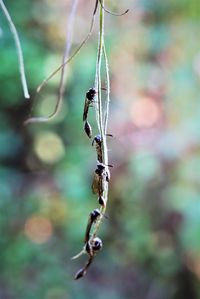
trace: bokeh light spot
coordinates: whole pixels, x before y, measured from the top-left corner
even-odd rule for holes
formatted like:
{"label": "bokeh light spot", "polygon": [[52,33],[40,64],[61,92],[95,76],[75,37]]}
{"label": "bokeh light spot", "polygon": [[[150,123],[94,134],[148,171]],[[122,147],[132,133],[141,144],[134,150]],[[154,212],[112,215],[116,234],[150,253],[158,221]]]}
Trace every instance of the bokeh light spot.
{"label": "bokeh light spot", "polygon": [[132,119],[134,123],[137,127],[151,127],[157,123],[160,117],[160,114],[161,112],[159,107],[151,98],[147,97],[142,97],[134,102],[132,105],[131,109],[131,113]]}
{"label": "bokeh light spot", "polygon": [[46,132],[36,136],[34,147],[36,154],[40,160],[41,160],[49,164],[51,164],[57,162],[64,154],[65,153],[64,146],[60,137],[56,134],[52,132]]}
{"label": "bokeh light spot", "polygon": [[24,229],[25,234],[32,242],[40,244],[47,242],[52,235],[53,231],[52,225],[49,219],[41,216],[38,216],[34,215],[27,219]]}

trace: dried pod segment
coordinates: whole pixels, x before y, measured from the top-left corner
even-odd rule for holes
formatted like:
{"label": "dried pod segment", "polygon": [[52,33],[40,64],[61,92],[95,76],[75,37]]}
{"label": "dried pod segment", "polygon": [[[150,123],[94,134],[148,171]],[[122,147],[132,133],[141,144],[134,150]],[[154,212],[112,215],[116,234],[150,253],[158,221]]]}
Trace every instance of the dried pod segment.
{"label": "dried pod segment", "polygon": [[83,114],[83,121],[86,121],[87,120],[89,108],[94,101],[95,97],[95,96],[97,92],[94,88],[90,88],[86,94],[85,99]]}
{"label": "dried pod segment", "polygon": [[97,162],[97,167],[94,174],[92,186],[92,190],[94,194],[98,194],[100,198],[102,195],[103,197],[103,191],[104,193],[105,189],[106,182],[109,182],[110,180],[110,173],[106,166],[102,163]]}
{"label": "dried pod segment", "polygon": [[88,267],[90,266],[93,260],[93,256],[90,256],[84,267],[79,270],[75,275],[74,279],[77,280],[83,277],[87,272]]}
{"label": "dried pod segment", "polygon": [[100,205],[101,206],[104,208],[106,207],[106,203],[104,197],[103,196],[99,196],[98,201],[98,202]]}
{"label": "dried pod segment", "polygon": [[84,130],[88,137],[91,138],[92,136],[92,130],[91,126],[88,121],[85,121],[84,128]]}
{"label": "dried pod segment", "polygon": [[102,249],[103,245],[102,240],[100,238],[96,237],[90,241],[86,244],[85,249],[88,254],[89,257],[88,260],[83,268],[80,269],[76,274],[74,278],[76,280],[82,278],[87,272],[87,270],[91,264],[93,260],[95,255]]}
{"label": "dried pod segment", "polygon": [[90,244],[92,248],[93,254],[95,254],[101,250],[103,246],[102,240],[98,237],[95,237],[95,238],[91,240]]}
{"label": "dried pod segment", "polygon": [[81,278],[86,274],[86,270],[83,268],[81,268],[75,275],[74,279],[77,280]]}
{"label": "dried pod segment", "polygon": [[102,240],[98,237],[94,237],[93,239],[89,240],[87,244],[85,245],[85,249],[87,253],[90,257],[93,257],[102,249],[103,245]]}
{"label": "dried pod segment", "polygon": [[[110,175],[108,161],[108,153],[106,136],[108,120],[110,96],[110,84],[108,63],[104,39],[104,11],[112,13],[105,8],[104,4],[104,0],[96,0],[95,4],[94,15],[95,15],[99,3],[99,33],[97,57],[95,80],[95,88],[90,88],[86,94],[83,113],[84,129],[88,137],[91,138],[92,134],[92,129],[88,121],[89,108],[95,101],[96,94],[98,93],[96,109],[95,108],[97,124],[99,135],[96,135],[92,143],[96,147],[97,157],[97,166],[95,170],[92,185],[92,189],[93,193],[97,194],[99,204],[101,205],[100,210],[96,209],[90,213],[85,234],[85,244],[81,253],[75,257],[79,256],[83,252],[88,254],[88,260],[84,267],[79,270],[75,275],[75,279],[78,279],[84,276],[97,253],[102,249],[103,244],[100,238],[97,237],[100,225],[105,212],[108,195],[108,184],[110,180]],[[102,55],[104,55],[105,69],[106,70],[105,75],[106,80],[107,96],[105,100],[102,100],[101,93],[102,77],[101,73],[102,63]],[[126,10],[122,15],[126,13]]]}
{"label": "dried pod segment", "polygon": [[[92,146],[94,146],[95,143],[97,155],[97,159],[101,164],[103,161],[103,155],[102,144],[102,140],[101,135],[96,135],[93,140],[92,142]],[[110,134],[106,134],[106,136],[112,137],[114,136]]]}
{"label": "dried pod segment", "polygon": [[102,145],[102,139],[100,135],[96,135],[93,140],[92,143],[92,147],[94,144],[95,143],[97,155],[97,160],[101,163],[103,162],[103,158]]}
{"label": "dried pod segment", "polygon": [[92,211],[89,216],[88,223],[86,229],[85,237],[84,242],[87,243],[89,241],[91,228],[93,224],[94,223],[95,223],[101,214],[99,210],[100,209],[96,209]]}

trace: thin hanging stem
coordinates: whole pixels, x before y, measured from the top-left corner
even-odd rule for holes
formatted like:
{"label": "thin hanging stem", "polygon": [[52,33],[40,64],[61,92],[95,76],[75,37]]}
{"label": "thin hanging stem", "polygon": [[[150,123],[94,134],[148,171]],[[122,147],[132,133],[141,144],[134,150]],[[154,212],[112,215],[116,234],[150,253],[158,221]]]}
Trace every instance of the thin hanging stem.
{"label": "thin hanging stem", "polygon": [[[97,66],[96,71],[95,86],[97,86],[98,93],[97,96],[97,105],[96,114],[97,122],[100,133],[102,140],[102,147],[103,155],[102,160],[103,164],[107,167],[108,163],[108,154],[106,136],[105,124],[103,121],[103,108],[101,94],[101,72],[102,54],[104,54],[105,61],[107,64],[107,58],[105,50],[104,39],[104,0],[102,0],[101,4],[99,11],[99,41],[97,59]],[[100,216],[96,222],[94,226],[93,232],[91,238],[91,240],[95,238],[97,234],[103,219],[103,215],[105,214],[106,209],[106,205],[108,197],[108,182],[105,182],[105,189],[103,193],[103,195],[105,202],[105,206],[100,208],[101,215]],[[107,93],[109,96],[110,92],[110,84],[108,72],[108,67],[106,65],[106,80],[108,91]],[[105,111],[106,119],[108,118],[108,111]],[[108,105],[106,105],[106,110],[108,107]],[[107,102],[109,98],[107,96]],[[106,127],[107,125],[107,120],[106,122]]]}
{"label": "thin hanging stem", "polygon": [[[105,168],[106,173],[102,174],[106,176],[106,178],[103,176],[101,179],[104,185],[104,187],[98,195],[102,194],[101,195],[103,198],[103,203],[100,208],[98,218],[90,225],[89,229],[89,233],[86,228],[87,235],[86,233],[87,238],[85,238],[85,245],[83,249],[79,254],[74,257],[74,259],[79,257],[84,253],[89,255],[89,258],[87,262],[85,267],[80,269],[75,276],[75,279],[78,279],[84,276],[95,255],[93,255],[88,251],[87,246],[91,246],[96,238],[105,214],[107,203],[108,197],[109,179],[108,159],[107,138],[107,131],[109,111],[110,95],[110,82],[108,61],[105,44],[104,37],[104,16],[105,12],[110,12],[104,8],[104,0],[99,0],[95,3],[100,2],[99,9],[99,28],[98,47],[96,67],[95,82],[95,89],[97,92],[97,100],[95,108],[97,125],[99,130],[100,137],[101,142],[99,146],[101,146],[101,161],[97,161],[102,163]],[[102,64],[102,55],[104,59],[105,69],[105,75],[107,95],[106,99],[102,102],[102,90],[101,86],[102,80],[101,72]],[[91,235],[89,234],[92,226],[92,231]],[[97,156],[99,160],[98,150],[97,151]],[[122,15],[128,12],[128,10],[123,14]]]}
{"label": "thin hanging stem", "polygon": [[30,96],[28,90],[28,88],[25,74],[24,63],[22,50],[19,38],[17,31],[13,22],[5,5],[4,4],[3,0],[0,0],[0,5],[7,20],[9,24],[11,32],[13,36],[16,46],[18,58],[19,64],[19,69],[21,77],[21,81],[24,94],[24,97],[28,99]]}
{"label": "thin hanging stem", "polygon": [[[101,93],[102,92],[101,87],[101,71],[102,57],[104,49],[104,9],[102,4],[99,9],[99,32],[98,45],[97,60],[96,65],[95,84],[95,88],[97,91],[97,102],[95,106],[96,116],[97,125],[102,139],[102,148],[103,154],[102,161],[105,165],[108,161],[107,152],[106,137],[104,132],[103,119],[103,109]],[[100,208],[100,216],[99,216],[97,221],[95,222],[93,232],[90,238],[91,242],[96,236],[100,227],[102,221],[103,215],[105,215],[106,206]],[[105,200],[105,204],[107,202],[108,192],[108,184],[106,181],[106,187],[103,195]],[[74,257],[73,258],[73,259],[77,258],[86,252],[85,247],[79,254]],[[96,2],[98,3],[100,1],[99,0]],[[109,86],[109,81],[107,83]]]}
{"label": "thin hanging stem", "polygon": [[97,123],[101,136],[103,135],[103,131],[102,112],[102,107],[101,88],[101,65],[103,49],[104,37],[104,12],[102,6],[101,6],[99,12],[100,10],[99,17],[99,40],[98,44],[97,63],[96,68],[95,83],[95,87],[97,90],[98,91],[97,96],[96,115]]}
{"label": "thin hanging stem", "polygon": [[106,81],[107,85],[106,83],[107,93],[107,98],[105,102],[105,107],[104,124],[104,132],[105,136],[107,133],[108,119],[109,111],[110,95],[110,83],[109,68],[107,56],[105,45],[104,43],[103,51],[105,63],[106,75]]}

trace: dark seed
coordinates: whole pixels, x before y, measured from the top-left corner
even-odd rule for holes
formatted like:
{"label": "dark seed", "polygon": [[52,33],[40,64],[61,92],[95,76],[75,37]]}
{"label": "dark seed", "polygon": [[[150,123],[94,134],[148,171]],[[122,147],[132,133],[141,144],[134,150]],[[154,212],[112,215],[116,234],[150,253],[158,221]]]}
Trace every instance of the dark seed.
{"label": "dark seed", "polygon": [[98,145],[101,145],[101,140],[102,142],[101,137],[100,135],[96,135],[93,140],[92,144],[93,146],[95,141]]}
{"label": "dark seed", "polygon": [[101,163],[100,164],[98,160],[97,169],[101,174],[102,172],[105,168],[105,165]]}
{"label": "dark seed", "polygon": [[103,246],[102,240],[99,238],[97,237],[93,239],[91,246],[92,246],[92,250],[96,252],[97,251],[101,250]]}
{"label": "dark seed", "polygon": [[97,209],[95,209],[92,213],[91,211],[90,217],[91,215],[91,220],[92,222],[96,221],[96,220],[100,215],[101,214],[99,210]]}
{"label": "dark seed", "polygon": [[92,136],[92,130],[91,126],[88,121],[86,121],[84,127],[85,132],[90,139]]}
{"label": "dark seed", "polygon": [[98,201],[101,206],[105,207],[105,200],[101,195],[98,200]]}
{"label": "dark seed", "polygon": [[97,93],[95,89],[94,88],[90,88],[86,94],[87,99],[92,102],[93,101],[96,94]]}

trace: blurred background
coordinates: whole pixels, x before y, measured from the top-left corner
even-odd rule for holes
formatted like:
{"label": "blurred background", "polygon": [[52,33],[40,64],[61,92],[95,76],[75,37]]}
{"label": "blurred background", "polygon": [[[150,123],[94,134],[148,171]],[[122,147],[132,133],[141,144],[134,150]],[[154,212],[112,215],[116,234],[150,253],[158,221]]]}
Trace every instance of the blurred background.
{"label": "blurred background", "polygon": [[[83,245],[83,238],[89,213],[98,206],[96,198],[91,191],[92,176],[96,162],[96,154],[83,130],[82,115],[85,93],[94,83],[98,30],[97,22],[92,37],[67,69],[66,89],[61,113],[51,122],[44,124],[33,124],[26,127],[22,124],[30,115],[47,116],[53,111],[58,92],[59,74],[52,79],[37,99],[33,100],[36,88],[46,76],[60,64],[65,43],[67,24],[73,1],[27,0],[6,1],[6,5],[18,30],[24,54],[26,72],[32,100],[24,100],[22,92],[15,45],[4,15],[0,11],[0,55],[1,59],[0,74],[0,159],[0,299],[83,299],[87,298],[106,299],[187,299],[200,298],[200,141],[199,128],[200,111],[199,100],[200,78],[200,55],[199,36],[200,2],[195,0],[160,1],[156,0],[124,0],[122,4],[117,1],[106,1],[106,6],[113,11],[122,11],[129,8],[130,12],[121,18],[105,14],[105,37],[109,58],[111,81],[111,102],[108,131],[115,136],[109,141],[109,162],[115,166],[111,171],[111,180],[107,213],[108,217],[101,227],[99,237],[103,239],[104,246],[85,278],[79,281],[73,281],[74,274],[86,262],[86,256],[71,262],[71,257],[80,251]],[[88,32],[95,1],[79,0],[73,31],[72,49],[78,45]],[[95,135],[97,132],[93,109],[91,108],[89,117]]]}

